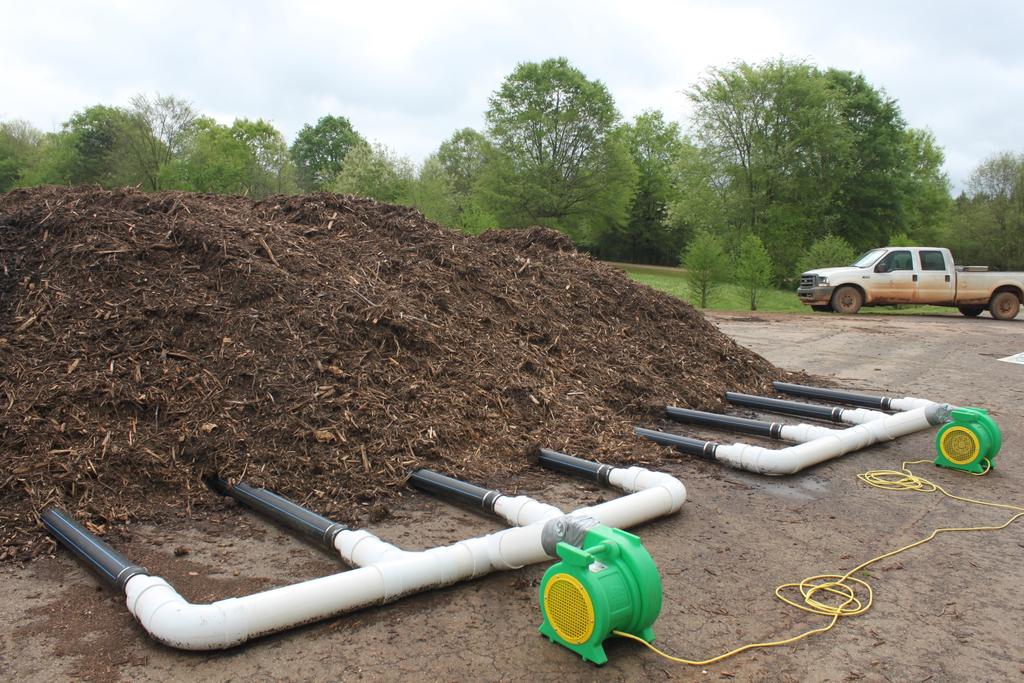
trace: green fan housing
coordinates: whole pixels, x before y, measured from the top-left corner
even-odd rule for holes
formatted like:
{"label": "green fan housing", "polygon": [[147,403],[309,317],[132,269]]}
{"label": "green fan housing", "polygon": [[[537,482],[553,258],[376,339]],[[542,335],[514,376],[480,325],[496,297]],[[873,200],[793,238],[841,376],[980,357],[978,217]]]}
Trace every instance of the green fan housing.
{"label": "green fan housing", "polygon": [[934,465],[980,474],[995,467],[995,458],[1001,448],[1001,433],[997,424],[983,408],[954,408],[951,412],[951,421],[943,426],[936,435],[937,456]]}
{"label": "green fan housing", "polygon": [[654,637],[651,626],[659,614],[662,603],[662,586],[654,561],[637,536],[621,530],[599,525],[588,530],[580,547],[563,542],[557,544],[556,553],[562,559],[547,570],[540,585],[540,605],[543,616],[540,632],[551,640],[577,653],[585,660],[600,665],[608,661],[602,642],[617,630],[651,641]]}

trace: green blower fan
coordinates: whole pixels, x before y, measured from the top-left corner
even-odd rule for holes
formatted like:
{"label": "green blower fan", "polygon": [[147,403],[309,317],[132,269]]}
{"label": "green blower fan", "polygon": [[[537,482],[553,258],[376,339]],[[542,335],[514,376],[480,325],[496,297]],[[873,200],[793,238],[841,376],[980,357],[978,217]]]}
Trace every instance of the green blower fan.
{"label": "green blower fan", "polygon": [[1001,447],[1001,433],[997,424],[988,414],[986,410],[979,408],[955,408],[950,413],[951,421],[941,428],[936,437],[936,449],[938,454],[933,464],[939,466],[981,474],[988,468],[995,469],[995,458]]}
{"label": "green blower fan", "polygon": [[[656,565],[636,535],[591,521],[591,527],[577,529],[577,539],[582,533],[582,541],[577,545],[563,541],[558,542],[555,551],[561,561],[550,567],[543,577],[540,587],[540,604],[544,620],[538,630],[553,642],[558,643],[580,655],[585,660],[601,666],[608,661],[602,643],[616,629],[650,641],[654,638],[651,626],[660,612],[662,601],[662,588]],[[562,539],[574,535],[562,533]]]}

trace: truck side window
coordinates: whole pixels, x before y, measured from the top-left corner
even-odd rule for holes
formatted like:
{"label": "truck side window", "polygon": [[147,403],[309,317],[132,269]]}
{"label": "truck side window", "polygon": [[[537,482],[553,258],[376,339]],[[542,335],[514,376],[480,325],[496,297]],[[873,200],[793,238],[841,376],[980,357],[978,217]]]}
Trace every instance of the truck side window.
{"label": "truck side window", "polygon": [[938,251],[927,251],[921,250],[920,255],[922,270],[929,271],[946,271],[946,266],[942,252]]}
{"label": "truck side window", "polygon": [[884,257],[879,263],[876,269],[879,272],[908,271],[913,269],[913,263],[911,253],[909,250],[892,251]]}

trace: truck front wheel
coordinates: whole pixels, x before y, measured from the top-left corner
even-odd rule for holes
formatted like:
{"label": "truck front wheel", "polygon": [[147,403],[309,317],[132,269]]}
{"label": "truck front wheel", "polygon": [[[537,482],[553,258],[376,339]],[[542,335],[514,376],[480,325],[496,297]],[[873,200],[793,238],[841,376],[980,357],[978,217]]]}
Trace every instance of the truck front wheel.
{"label": "truck front wheel", "polygon": [[835,291],[831,299],[831,307],[833,311],[842,314],[854,314],[858,312],[863,303],[863,296],[857,288],[850,286],[842,286]]}
{"label": "truck front wheel", "polygon": [[989,305],[989,311],[993,318],[1000,320],[1012,320],[1019,314],[1021,302],[1019,298],[1013,292],[1007,291],[1002,291],[995,294],[991,299]]}
{"label": "truck front wheel", "polygon": [[963,316],[970,317],[976,317],[981,314],[984,310],[985,306],[961,306],[957,308]]}

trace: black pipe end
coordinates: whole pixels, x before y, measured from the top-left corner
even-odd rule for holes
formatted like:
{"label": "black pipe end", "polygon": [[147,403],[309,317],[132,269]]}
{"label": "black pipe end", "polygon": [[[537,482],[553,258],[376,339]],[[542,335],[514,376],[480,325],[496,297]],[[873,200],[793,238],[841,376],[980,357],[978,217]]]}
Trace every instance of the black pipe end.
{"label": "black pipe end", "polygon": [[421,468],[410,473],[409,478],[410,485],[427,493],[459,502],[482,509],[487,512],[493,512],[497,499],[503,496],[500,492],[475,485],[425,468]]}
{"label": "black pipe end", "polygon": [[240,481],[233,485],[214,472],[203,477],[203,481],[213,492],[223,496],[230,497],[242,505],[264,515],[280,524],[329,549],[334,548],[334,539],[341,531],[348,530],[348,526],[328,519],[299,505],[288,499],[264,488],[254,487]]}
{"label": "black pipe end", "polygon": [[844,409],[839,407],[799,402],[781,399],[751,395],[735,392],[725,392],[725,399],[729,402],[755,409],[815,419],[828,420],[834,422],[841,422]]}
{"label": "black pipe end", "polygon": [[669,418],[676,421],[701,425],[717,429],[742,432],[778,439],[782,425],[764,421],[718,413],[714,413],[672,406],[665,406],[666,414]]}
{"label": "black pipe end", "polygon": [[776,391],[806,398],[819,399],[854,405],[871,409],[891,410],[891,397],[870,395],[838,389],[823,388],[777,381],[772,383]]}
{"label": "black pipe end", "polygon": [[81,560],[90,566],[99,576],[123,593],[128,582],[134,576],[150,574],[144,567],[130,562],[60,509],[52,507],[45,510],[41,516],[41,521],[49,533]]}
{"label": "black pipe end", "polygon": [[202,479],[208,488],[215,493],[222,496],[230,496],[231,487],[228,481],[221,477],[220,477],[218,473],[213,472],[205,475]]}
{"label": "black pipe end", "polygon": [[541,447],[538,458],[538,464],[552,470],[569,474],[592,480],[601,485],[608,485],[612,466],[572,456]]}
{"label": "black pipe end", "polygon": [[719,444],[716,442],[690,438],[666,432],[644,428],[636,426],[633,432],[638,436],[648,439],[662,445],[671,447],[682,453],[710,461],[716,460],[715,454]]}

